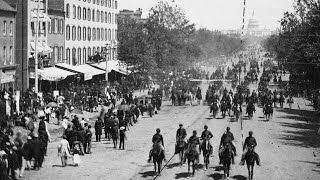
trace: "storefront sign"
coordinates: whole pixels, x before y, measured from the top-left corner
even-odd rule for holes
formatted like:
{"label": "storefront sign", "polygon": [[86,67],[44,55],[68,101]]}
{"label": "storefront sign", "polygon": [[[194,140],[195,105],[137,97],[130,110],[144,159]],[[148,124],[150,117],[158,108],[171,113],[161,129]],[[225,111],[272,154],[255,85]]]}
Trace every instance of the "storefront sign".
{"label": "storefront sign", "polygon": [[2,84],[12,82],[16,81],[15,80],[15,78],[16,70],[7,70],[9,71],[1,72],[0,70],[0,83]]}

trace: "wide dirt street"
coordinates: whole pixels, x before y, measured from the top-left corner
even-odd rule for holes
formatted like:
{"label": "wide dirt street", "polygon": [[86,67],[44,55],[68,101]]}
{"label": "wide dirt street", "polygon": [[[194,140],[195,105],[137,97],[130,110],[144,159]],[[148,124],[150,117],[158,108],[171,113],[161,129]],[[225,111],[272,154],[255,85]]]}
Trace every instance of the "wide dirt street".
{"label": "wide dirt street", "polygon": [[[313,156],[313,152],[317,153],[320,145],[319,136],[315,135],[318,127],[314,112],[305,100],[297,97],[295,100],[294,110],[282,109],[279,108],[275,110],[273,119],[267,123],[263,117],[261,108],[257,108],[257,111],[252,120],[247,120],[246,116],[243,117],[243,130],[241,130],[241,122],[234,122],[234,118],[227,117],[223,120],[220,116],[215,120],[209,112],[208,106],[202,104],[194,106],[172,106],[167,100],[158,115],[156,115],[152,118],[145,116],[134,125],[127,134],[128,138],[125,145],[125,150],[114,149],[111,141],[104,139],[100,143],[95,142],[93,136],[93,154],[87,155],[81,157],[82,163],[79,167],[69,166],[62,169],[60,160],[57,156],[57,149],[59,138],[49,144],[48,155],[41,170],[26,172],[24,179],[40,180],[44,179],[79,180],[83,179],[104,180],[153,179],[153,163],[147,163],[148,155],[151,145],[151,140],[156,128],[160,128],[164,138],[166,154],[168,160],[174,155],[175,134],[179,123],[183,123],[187,131],[189,137],[193,130],[197,130],[200,136],[205,124],[209,125],[209,129],[213,134],[214,157],[211,157],[210,169],[203,171],[203,156],[200,157],[200,164],[197,169],[195,176],[189,179],[223,179],[223,168],[218,163],[217,153],[220,138],[228,125],[234,134],[238,155],[236,158],[236,165],[232,165],[231,175],[231,179],[243,180],[247,178],[247,167],[238,165],[242,151],[242,144],[249,131],[252,130],[257,140],[258,145],[256,149],[261,158],[262,166],[255,166],[254,173],[254,179],[268,180],[273,179],[296,180],[311,179],[313,180],[320,179],[320,168],[315,165],[320,162],[319,158]],[[180,179],[184,179],[188,177],[186,163],[181,168],[178,163],[180,159],[176,155],[167,165],[157,179],[161,180]],[[202,83],[202,93],[206,91],[208,84]],[[68,164],[72,164],[71,159]]]}

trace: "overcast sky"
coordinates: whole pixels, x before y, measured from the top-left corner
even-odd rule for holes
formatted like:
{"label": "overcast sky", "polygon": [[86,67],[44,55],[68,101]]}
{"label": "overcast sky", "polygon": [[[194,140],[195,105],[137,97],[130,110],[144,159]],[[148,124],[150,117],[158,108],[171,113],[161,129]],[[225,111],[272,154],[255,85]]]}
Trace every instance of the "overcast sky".
{"label": "overcast sky", "polygon": [[[219,29],[217,30],[228,29],[239,29],[242,25],[243,0],[175,0],[176,3],[185,10],[186,15],[188,19],[195,23],[197,28],[207,28],[212,30]],[[255,18],[259,20],[262,27],[268,27],[266,28],[276,29],[279,25],[279,21],[283,15],[284,11],[292,11],[292,5],[295,0],[246,0],[246,15],[245,22],[248,22],[248,19],[252,16],[252,12],[255,11]],[[135,10],[139,8],[143,9],[143,17],[146,17],[151,7],[157,4],[158,0],[118,0],[119,4],[119,9],[128,9]]]}

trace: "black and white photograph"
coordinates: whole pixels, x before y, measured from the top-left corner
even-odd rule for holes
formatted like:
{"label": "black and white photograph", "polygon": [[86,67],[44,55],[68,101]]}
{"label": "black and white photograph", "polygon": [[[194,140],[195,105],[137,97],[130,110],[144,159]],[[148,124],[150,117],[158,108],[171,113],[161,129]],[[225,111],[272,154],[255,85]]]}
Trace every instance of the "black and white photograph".
{"label": "black and white photograph", "polygon": [[0,180],[320,180],[320,0],[78,0],[0,0]]}

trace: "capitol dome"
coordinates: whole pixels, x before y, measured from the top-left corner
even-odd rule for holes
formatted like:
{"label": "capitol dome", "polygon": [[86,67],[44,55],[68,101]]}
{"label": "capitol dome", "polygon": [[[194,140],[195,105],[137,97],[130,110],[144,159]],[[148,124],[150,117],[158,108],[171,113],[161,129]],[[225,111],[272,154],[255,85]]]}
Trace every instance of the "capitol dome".
{"label": "capitol dome", "polygon": [[261,28],[260,27],[260,23],[254,16],[254,11],[252,16],[253,17],[249,19],[247,29],[249,30],[253,30]]}

